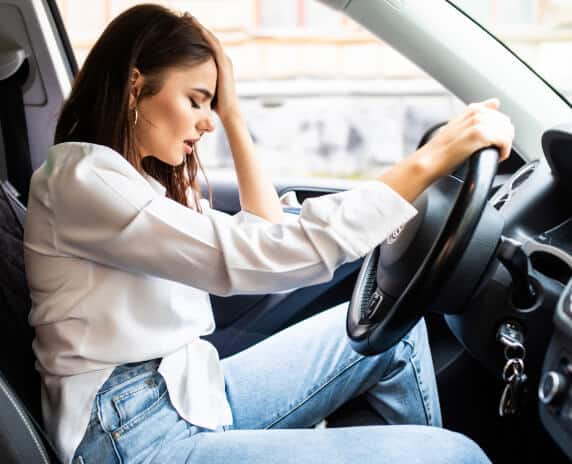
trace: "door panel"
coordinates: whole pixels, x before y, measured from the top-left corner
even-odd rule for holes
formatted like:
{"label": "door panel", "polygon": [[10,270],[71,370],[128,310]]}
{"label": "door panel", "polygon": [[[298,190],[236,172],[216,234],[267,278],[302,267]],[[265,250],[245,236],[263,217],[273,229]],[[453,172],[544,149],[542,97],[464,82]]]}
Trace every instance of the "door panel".
{"label": "door panel", "polygon": [[[227,297],[211,296],[217,327],[216,332],[207,338],[218,348],[221,357],[226,357],[248,347],[286,327],[326,309],[349,300],[362,260],[346,264],[337,269],[331,281],[321,284],[300,288],[287,292],[264,295],[238,295]],[[341,191],[352,186],[354,182],[332,180],[292,179],[275,182],[277,191],[281,197],[288,192],[294,192],[300,204],[307,198]],[[210,181],[213,194],[213,208],[235,215],[240,209],[240,204],[236,180],[218,178]],[[286,210],[292,214],[300,209],[289,205]],[[203,195],[209,196],[204,190]]]}

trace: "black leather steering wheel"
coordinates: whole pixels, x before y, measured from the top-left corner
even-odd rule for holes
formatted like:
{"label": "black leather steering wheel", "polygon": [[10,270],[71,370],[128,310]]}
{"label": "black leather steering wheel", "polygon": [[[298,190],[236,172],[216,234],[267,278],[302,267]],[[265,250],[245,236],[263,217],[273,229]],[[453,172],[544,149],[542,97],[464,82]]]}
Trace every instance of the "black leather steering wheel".
{"label": "black leather steering wheel", "polygon": [[363,354],[370,355],[384,352],[393,346],[429,311],[449,314],[462,312],[464,304],[474,291],[496,249],[502,230],[497,214],[487,214],[487,202],[498,164],[499,152],[497,148],[491,147],[477,151],[469,160],[464,182],[453,176],[443,177],[429,187],[414,203],[419,214],[366,256],[356,282],[347,315],[347,334],[354,349]]}

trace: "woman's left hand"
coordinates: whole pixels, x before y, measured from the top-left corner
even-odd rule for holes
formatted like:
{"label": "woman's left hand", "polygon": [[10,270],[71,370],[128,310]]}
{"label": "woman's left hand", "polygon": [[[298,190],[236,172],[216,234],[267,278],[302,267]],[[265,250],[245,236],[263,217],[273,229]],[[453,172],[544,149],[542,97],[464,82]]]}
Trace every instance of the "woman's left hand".
{"label": "woman's left hand", "polygon": [[216,36],[199,22],[194,16],[189,16],[192,21],[200,30],[203,36],[214,52],[218,73],[216,95],[217,100],[214,109],[223,123],[230,118],[239,114],[239,103],[237,95],[232,62],[228,56],[224,52],[222,45]]}

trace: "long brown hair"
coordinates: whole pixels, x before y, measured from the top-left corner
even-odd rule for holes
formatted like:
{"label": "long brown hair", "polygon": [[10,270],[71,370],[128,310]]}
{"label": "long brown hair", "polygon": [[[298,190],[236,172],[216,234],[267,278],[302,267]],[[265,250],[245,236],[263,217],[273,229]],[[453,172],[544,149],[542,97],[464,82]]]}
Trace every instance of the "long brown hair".
{"label": "long brown hair", "polygon": [[[136,147],[134,130],[135,112],[129,110],[130,79],[136,67],[145,78],[138,100],[157,94],[163,85],[165,73],[169,68],[191,66],[203,63],[214,56],[214,52],[187,15],[179,15],[159,5],[145,4],[130,8],[115,18],[107,27],[91,50],[75,80],[69,97],[63,106],[56,128],[54,144],[71,141],[88,142],[107,146],[122,154],[141,174],[146,173],[160,182],[166,189],[168,197],[186,206],[202,211],[199,201],[200,189],[197,178],[198,168],[205,175],[195,148],[181,165],[173,167],[150,155],[142,159]],[[193,190],[193,204],[189,205],[187,194],[189,187]],[[207,179],[208,194],[212,205],[212,193]]]}

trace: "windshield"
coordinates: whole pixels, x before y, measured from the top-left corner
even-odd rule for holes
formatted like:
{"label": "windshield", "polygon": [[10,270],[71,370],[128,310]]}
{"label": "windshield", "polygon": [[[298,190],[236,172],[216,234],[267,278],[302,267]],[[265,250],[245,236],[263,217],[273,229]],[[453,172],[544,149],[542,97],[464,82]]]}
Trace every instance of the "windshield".
{"label": "windshield", "polygon": [[572,0],[449,0],[492,33],[548,82],[572,104],[572,66],[568,65],[572,52]]}

